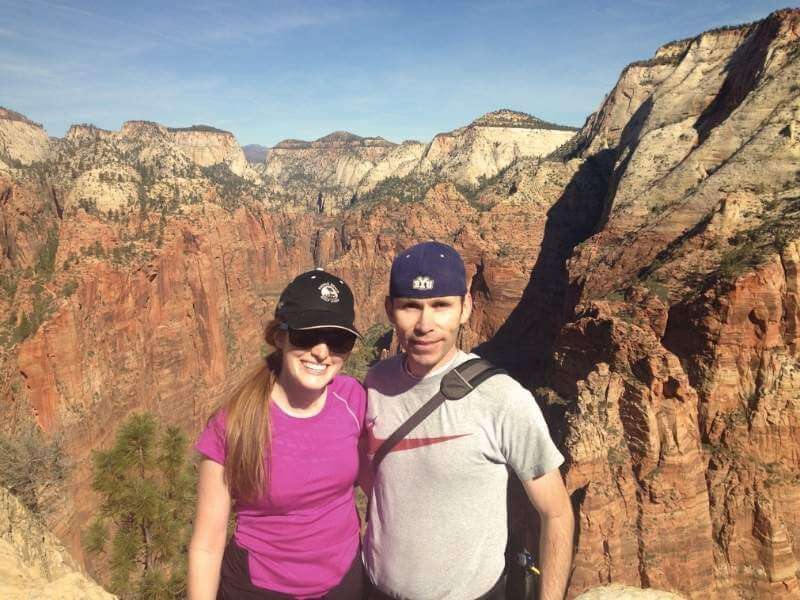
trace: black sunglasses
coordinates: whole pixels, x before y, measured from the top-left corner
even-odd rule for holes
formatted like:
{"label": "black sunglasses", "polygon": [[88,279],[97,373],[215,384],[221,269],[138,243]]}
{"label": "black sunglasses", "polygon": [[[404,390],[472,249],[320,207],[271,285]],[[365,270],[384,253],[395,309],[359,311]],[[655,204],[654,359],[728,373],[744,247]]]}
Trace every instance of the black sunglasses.
{"label": "black sunglasses", "polygon": [[339,354],[349,353],[355,345],[356,337],[353,333],[344,330],[336,329],[317,329],[297,330],[289,328],[288,331],[289,342],[295,347],[305,349],[311,348],[321,343],[325,343],[331,352]]}

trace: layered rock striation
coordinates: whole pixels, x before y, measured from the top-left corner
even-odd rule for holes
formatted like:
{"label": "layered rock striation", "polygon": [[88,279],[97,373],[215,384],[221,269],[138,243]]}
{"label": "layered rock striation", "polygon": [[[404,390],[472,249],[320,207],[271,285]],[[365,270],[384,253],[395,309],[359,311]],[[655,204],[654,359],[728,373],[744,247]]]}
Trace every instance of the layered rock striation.
{"label": "layered rock striation", "polygon": [[475,186],[494,177],[517,159],[525,157],[540,157],[548,155],[574,137],[575,129],[548,123],[526,114],[508,110],[501,110],[484,115],[466,127],[435,136],[422,158],[419,170],[424,173],[431,171],[444,174],[457,183],[468,186]]}
{"label": "layered rock striation", "polygon": [[577,248],[567,266],[570,291],[565,308],[573,313],[555,341],[550,381],[558,395],[569,400],[565,413],[565,446],[569,463],[567,477],[580,518],[579,552],[572,586],[582,588],[606,580],[680,590],[692,597],[797,598],[800,555],[797,509],[800,487],[798,353],[797,240],[800,235],[800,146],[794,134],[800,109],[800,12],[787,9],[751,25],[710,32],[662,49],[654,60],[627,68],[617,87],[587,124],[573,155],[602,160],[610,181],[596,234]]}

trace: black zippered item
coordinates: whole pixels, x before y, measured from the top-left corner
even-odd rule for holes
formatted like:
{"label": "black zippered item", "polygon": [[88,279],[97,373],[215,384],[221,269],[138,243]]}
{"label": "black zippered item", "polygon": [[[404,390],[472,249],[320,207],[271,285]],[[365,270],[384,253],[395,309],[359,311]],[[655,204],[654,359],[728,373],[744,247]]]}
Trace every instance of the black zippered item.
{"label": "black zippered item", "polygon": [[372,468],[374,473],[384,458],[394,447],[431,414],[446,400],[456,401],[462,398],[471,392],[487,379],[498,374],[506,374],[505,370],[495,366],[485,359],[475,358],[468,360],[449,371],[442,379],[439,391],[404,422],[382,443],[375,453],[372,462]]}

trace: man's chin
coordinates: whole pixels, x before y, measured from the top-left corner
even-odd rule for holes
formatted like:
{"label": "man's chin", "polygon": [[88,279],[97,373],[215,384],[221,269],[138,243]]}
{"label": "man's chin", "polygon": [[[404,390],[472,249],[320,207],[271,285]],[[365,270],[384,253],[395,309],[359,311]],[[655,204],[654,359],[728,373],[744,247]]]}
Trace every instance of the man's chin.
{"label": "man's chin", "polygon": [[424,374],[435,368],[442,358],[438,353],[424,353],[406,352],[406,359],[407,367],[412,374]]}

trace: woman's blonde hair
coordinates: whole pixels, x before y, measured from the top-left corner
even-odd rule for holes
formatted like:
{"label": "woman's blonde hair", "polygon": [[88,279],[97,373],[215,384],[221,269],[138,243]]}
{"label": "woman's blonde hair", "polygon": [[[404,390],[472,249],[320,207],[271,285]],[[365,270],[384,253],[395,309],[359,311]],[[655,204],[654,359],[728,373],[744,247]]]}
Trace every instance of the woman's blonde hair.
{"label": "woman's blonde hair", "polygon": [[[227,411],[226,424],[226,450],[224,466],[224,479],[233,498],[254,501],[266,495],[270,481],[269,465],[270,443],[270,395],[280,373],[282,358],[282,350],[275,349],[261,364],[244,378],[230,396],[225,406]],[[269,346],[276,349],[275,339],[280,329],[281,321],[273,320],[265,326],[264,339]]]}

